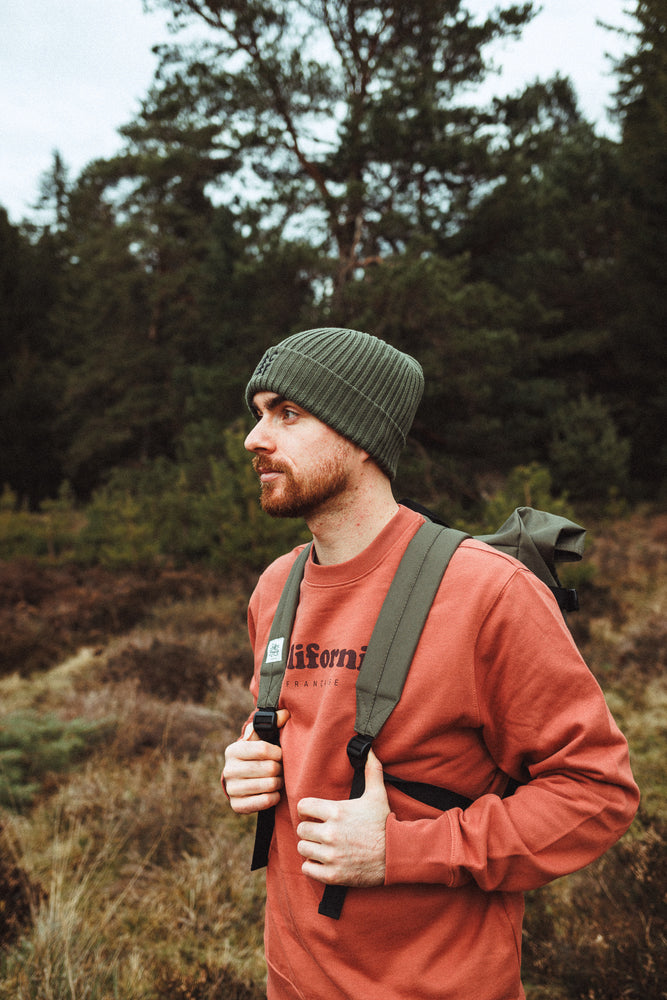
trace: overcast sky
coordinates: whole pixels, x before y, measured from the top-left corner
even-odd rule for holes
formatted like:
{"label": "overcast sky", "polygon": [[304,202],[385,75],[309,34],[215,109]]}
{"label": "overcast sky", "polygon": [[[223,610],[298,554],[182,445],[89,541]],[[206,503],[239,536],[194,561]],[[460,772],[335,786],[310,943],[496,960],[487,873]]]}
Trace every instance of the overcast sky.
{"label": "overcast sky", "polygon": [[[165,14],[144,14],[141,0],[4,0],[0,49],[0,205],[6,208],[13,223],[28,215],[37,195],[40,177],[50,166],[54,149],[60,151],[73,180],[90,160],[116,154],[122,144],[116,129],[132,119],[151,82],[156,60],[151,47],[168,39]],[[628,0],[543,0],[543,10],[524,32],[520,43],[506,42],[493,56],[505,68],[501,78],[494,77],[484,94],[510,94],[536,78],[546,79],[557,71],[573,80],[583,112],[609,134],[614,134],[606,113],[615,84],[611,64],[604,54],[623,55],[629,43],[596,25],[597,18],[617,26],[634,26],[634,22],[623,15]],[[496,6],[493,0],[467,0],[470,9],[481,14]]]}

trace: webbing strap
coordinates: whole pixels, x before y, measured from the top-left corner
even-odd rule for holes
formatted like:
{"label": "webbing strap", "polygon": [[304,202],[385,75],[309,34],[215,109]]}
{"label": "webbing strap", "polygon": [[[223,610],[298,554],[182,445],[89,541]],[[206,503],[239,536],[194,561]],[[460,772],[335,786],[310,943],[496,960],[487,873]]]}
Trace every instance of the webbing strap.
{"label": "webbing strap", "polygon": [[[266,866],[275,823],[275,805],[257,813],[255,840],[251,865],[251,872]],[[260,739],[276,745],[280,745],[280,737],[277,722],[277,711],[273,709],[258,709],[255,714],[253,722],[254,729]]]}

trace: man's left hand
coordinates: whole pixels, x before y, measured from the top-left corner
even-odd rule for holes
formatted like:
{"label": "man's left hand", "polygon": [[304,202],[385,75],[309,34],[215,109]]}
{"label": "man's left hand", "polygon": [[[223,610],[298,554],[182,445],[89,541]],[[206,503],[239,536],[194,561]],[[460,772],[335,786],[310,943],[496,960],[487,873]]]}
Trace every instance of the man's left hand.
{"label": "man's left hand", "polygon": [[299,854],[306,859],[302,866],[303,873],[322,883],[361,887],[383,885],[385,873],[385,826],[390,810],[380,762],[371,750],[365,767],[365,791],[360,798],[342,801],[313,798],[304,798],[298,803],[297,811],[301,821],[297,828]]}

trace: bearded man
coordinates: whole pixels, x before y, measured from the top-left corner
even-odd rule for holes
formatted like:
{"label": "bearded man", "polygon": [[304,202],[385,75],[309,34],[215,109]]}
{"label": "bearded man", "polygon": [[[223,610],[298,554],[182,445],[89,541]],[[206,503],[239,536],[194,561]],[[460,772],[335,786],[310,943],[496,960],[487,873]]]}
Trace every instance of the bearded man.
{"label": "bearded man", "polygon": [[[366,761],[364,794],[352,800],[346,743],[355,726],[355,681],[384,599],[404,552],[425,519],[394,500],[391,482],[423,390],[423,374],[418,361],[370,334],[344,329],[319,329],[296,334],[266,352],[249,382],[245,396],[257,422],[245,441],[260,479],[262,507],[276,517],[304,517],[314,539],[304,570],[277,715],[280,745],[259,737],[250,718],[240,739],[226,749],[223,782],[232,808],[241,815],[276,809],[268,861],[265,936],[268,1000],[519,1000],[525,996],[519,976],[524,892],[592,862],[626,831],[637,809],[638,791],[631,774],[626,741],[612,719],[600,689],[577,650],[551,592],[524,565],[475,539],[464,540],[451,559],[426,620],[398,703],[377,737]],[[281,593],[301,547],[275,561],[260,578],[249,605],[249,630],[256,660],[251,689],[257,699],[261,667]],[[385,784],[384,770],[403,779],[449,787],[472,802],[443,812]],[[334,921],[317,909],[323,886],[348,887],[341,918]]]}

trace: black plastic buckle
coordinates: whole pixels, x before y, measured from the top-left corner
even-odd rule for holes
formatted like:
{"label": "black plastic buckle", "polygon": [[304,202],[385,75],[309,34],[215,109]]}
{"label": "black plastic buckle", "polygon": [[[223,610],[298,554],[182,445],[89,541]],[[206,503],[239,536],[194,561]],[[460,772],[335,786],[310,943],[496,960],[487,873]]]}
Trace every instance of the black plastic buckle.
{"label": "black plastic buckle", "polygon": [[552,592],[554,595],[560,608],[563,613],[571,612],[575,612],[580,609],[578,593],[575,588],[551,587]]}
{"label": "black plastic buckle", "polygon": [[277,711],[273,709],[257,709],[253,718],[253,726],[254,730],[261,739],[267,742],[277,745],[279,744],[279,731],[277,723]]}
{"label": "black plastic buckle", "polygon": [[575,612],[580,610],[579,598],[576,589],[569,589],[566,591],[567,595],[567,602],[566,611]]}
{"label": "black plastic buckle", "polygon": [[360,735],[355,733],[348,743],[347,750],[348,757],[353,768],[357,770],[365,767],[366,761],[373,742],[373,738],[368,736]]}

